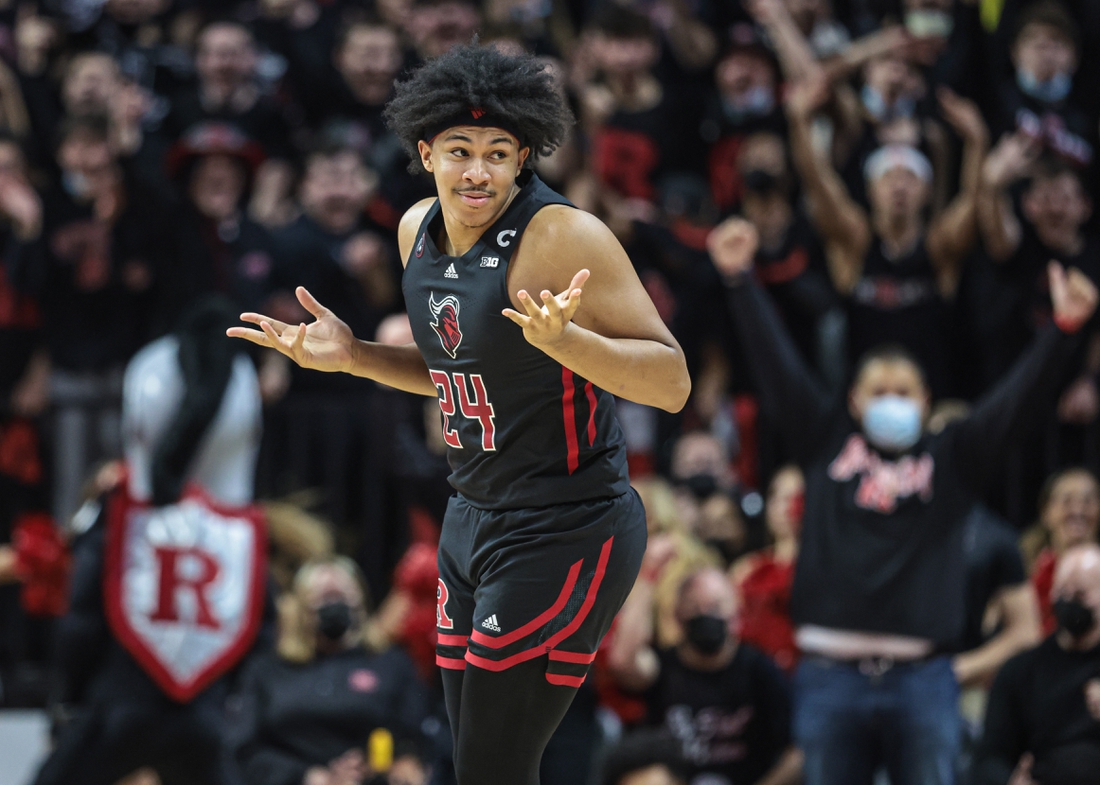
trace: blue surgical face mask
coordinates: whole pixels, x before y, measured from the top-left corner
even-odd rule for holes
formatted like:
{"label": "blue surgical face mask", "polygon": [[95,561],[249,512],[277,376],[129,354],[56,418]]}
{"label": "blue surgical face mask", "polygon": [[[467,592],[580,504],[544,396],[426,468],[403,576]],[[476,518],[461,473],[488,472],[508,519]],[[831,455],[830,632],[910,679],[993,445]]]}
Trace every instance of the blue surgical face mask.
{"label": "blue surgical face mask", "polygon": [[83,199],[87,197],[91,189],[91,187],[86,176],[81,173],[73,171],[63,171],[62,176],[62,185],[65,191],[71,196],[78,199]]}
{"label": "blue surgical face mask", "polygon": [[893,452],[900,452],[908,449],[915,445],[921,436],[922,428],[921,406],[911,398],[894,395],[881,395],[871,400],[863,413],[862,424],[865,435],[876,448]]}
{"label": "blue surgical face mask", "polygon": [[868,112],[879,122],[887,122],[895,119],[911,117],[915,110],[916,104],[913,98],[905,96],[899,97],[892,105],[888,105],[880,92],[869,85],[864,85],[861,94],[862,103]]}
{"label": "blue surgical face mask", "polygon": [[724,111],[728,119],[733,122],[739,122],[748,118],[765,116],[771,112],[775,105],[774,92],[762,86],[756,86],[730,100],[723,97],[722,103]]}
{"label": "blue surgical face mask", "polygon": [[1072,78],[1069,73],[1059,72],[1047,80],[1041,81],[1030,71],[1023,69],[1018,69],[1016,73],[1017,84],[1024,93],[1038,100],[1049,103],[1059,102],[1068,96],[1072,87]]}

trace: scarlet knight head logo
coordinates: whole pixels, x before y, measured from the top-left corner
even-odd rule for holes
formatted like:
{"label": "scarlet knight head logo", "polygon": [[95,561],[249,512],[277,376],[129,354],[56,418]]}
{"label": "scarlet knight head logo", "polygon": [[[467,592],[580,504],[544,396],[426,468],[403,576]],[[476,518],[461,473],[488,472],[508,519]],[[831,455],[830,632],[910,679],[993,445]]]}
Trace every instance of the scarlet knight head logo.
{"label": "scarlet knight head logo", "polygon": [[454,295],[445,295],[440,302],[436,302],[432,293],[429,298],[429,308],[436,321],[430,324],[438,336],[444,349],[452,359],[456,357],[457,350],[462,340],[462,334],[459,322],[460,303]]}

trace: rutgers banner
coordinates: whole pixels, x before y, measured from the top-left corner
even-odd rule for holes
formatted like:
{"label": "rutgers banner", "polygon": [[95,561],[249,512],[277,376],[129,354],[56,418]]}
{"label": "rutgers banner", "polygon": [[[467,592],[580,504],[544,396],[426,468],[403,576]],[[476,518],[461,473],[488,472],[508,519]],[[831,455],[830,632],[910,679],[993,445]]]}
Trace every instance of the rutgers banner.
{"label": "rutgers banner", "polygon": [[105,613],[116,638],[169,697],[185,703],[238,662],[251,646],[260,624],[264,601],[266,562],[266,533],[261,513],[255,507],[231,509],[218,506],[196,488],[189,489],[177,504],[161,507],[146,506],[130,499],[123,485],[109,500],[104,574]]}

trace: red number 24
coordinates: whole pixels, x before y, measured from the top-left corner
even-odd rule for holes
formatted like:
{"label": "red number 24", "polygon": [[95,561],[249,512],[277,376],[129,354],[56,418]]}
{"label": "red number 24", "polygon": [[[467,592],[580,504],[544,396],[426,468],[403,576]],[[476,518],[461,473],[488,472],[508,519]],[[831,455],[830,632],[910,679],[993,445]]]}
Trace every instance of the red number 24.
{"label": "red number 24", "polygon": [[463,448],[458,432],[450,426],[450,418],[456,415],[456,389],[458,407],[465,418],[480,421],[482,428],[481,448],[486,451],[496,451],[495,443],[494,406],[489,402],[486,389],[481,374],[469,374],[469,383],[472,388],[472,395],[467,386],[467,374],[456,372],[452,375],[442,371],[429,370],[433,382],[439,390],[439,403],[443,416],[443,434],[446,444],[454,448]]}

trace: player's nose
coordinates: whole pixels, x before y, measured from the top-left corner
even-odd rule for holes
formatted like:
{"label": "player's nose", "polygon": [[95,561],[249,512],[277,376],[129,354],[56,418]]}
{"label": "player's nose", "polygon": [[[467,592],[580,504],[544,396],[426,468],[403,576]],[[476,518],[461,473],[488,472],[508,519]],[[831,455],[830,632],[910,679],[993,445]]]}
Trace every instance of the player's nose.
{"label": "player's nose", "polygon": [[475,157],[471,159],[465,173],[465,179],[470,182],[480,184],[489,182],[490,176],[488,169],[483,160]]}

